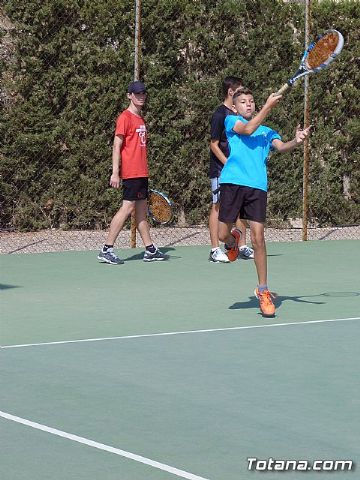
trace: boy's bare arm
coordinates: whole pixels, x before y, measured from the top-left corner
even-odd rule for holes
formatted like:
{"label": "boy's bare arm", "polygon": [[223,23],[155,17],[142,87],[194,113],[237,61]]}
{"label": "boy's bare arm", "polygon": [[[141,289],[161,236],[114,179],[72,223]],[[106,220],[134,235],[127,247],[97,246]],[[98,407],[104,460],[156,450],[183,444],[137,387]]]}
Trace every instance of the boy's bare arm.
{"label": "boy's bare arm", "polygon": [[116,135],[114,139],[112,155],[112,174],[110,180],[110,186],[114,187],[115,188],[119,188],[120,184],[120,168],[121,156],[120,151],[123,141],[123,136],[121,135]]}
{"label": "boy's bare arm", "polygon": [[268,98],[265,104],[259,112],[250,120],[246,124],[238,120],[233,127],[233,131],[238,134],[245,135],[251,135],[263,122],[272,109],[277,105],[282,97],[281,95],[277,95],[273,92]]}
{"label": "boy's bare arm", "polygon": [[219,146],[219,140],[217,139],[211,139],[210,144],[210,149],[212,152],[218,159],[220,161],[224,164],[226,163],[227,159],[227,158],[221,150]]}
{"label": "boy's bare arm", "polygon": [[296,131],[294,139],[290,141],[286,142],[282,142],[281,140],[277,139],[273,140],[272,145],[278,152],[282,153],[293,150],[295,148],[302,143],[309,136],[310,132],[311,126],[305,129],[301,129],[299,124],[296,130]]}

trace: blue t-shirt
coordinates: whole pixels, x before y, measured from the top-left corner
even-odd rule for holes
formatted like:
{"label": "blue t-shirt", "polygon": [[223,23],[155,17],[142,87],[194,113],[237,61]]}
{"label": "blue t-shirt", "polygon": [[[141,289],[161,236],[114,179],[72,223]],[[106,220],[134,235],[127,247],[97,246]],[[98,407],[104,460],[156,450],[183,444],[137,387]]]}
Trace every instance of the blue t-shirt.
{"label": "blue t-shirt", "polygon": [[231,115],[226,117],[225,122],[225,129],[229,144],[230,154],[220,176],[220,183],[228,183],[256,188],[267,192],[267,160],[269,153],[272,148],[272,141],[275,139],[281,139],[280,135],[275,131],[265,126],[261,125],[250,135],[240,135],[234,132],[233,128],[235,124],[239,120],[244,123],[249,122],[240,115]]}

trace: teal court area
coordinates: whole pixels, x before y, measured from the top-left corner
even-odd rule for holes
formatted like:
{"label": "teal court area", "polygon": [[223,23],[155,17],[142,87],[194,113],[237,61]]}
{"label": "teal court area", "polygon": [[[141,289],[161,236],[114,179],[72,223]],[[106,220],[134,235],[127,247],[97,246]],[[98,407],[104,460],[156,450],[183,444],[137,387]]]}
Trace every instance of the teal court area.
{"label": "teal court area", "polygon": [[[188,247],[168,248],[169,262],[145,264],[141,259],[141,250],[123,250],[124,266],[100,265],[96,259],[97,252],[1,255],[1,340],[0,443],[1,447],[0,478],[4,480],[98,480],[161,480],[177,478],[216,480],[299,478],[316,479],[357,478],[360,458],[360,386],[358,381],[360,320],[359,241],[337,241],[293,243],[272,243],[268,245],[269,287],[278,293],[276,318],[261,318],[253,291],[257,283],[253,261],[238,261],[230,265],[212,264],[207,261],[209,247]],[[248,471],[248,458],[309,461],[308,472]],[[311,472],[314,460],[352,460],[353,466],[350,472]]]}

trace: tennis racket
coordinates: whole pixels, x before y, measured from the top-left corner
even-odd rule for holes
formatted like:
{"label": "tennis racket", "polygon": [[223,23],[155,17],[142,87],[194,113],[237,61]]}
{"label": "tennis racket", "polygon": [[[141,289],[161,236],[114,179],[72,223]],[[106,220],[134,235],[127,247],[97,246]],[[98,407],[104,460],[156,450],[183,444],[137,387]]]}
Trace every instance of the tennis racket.
{"label": "tennis racket", "polygon": [[318,36],[317,40],[310,44],[303,56],[298,70],[292,78],[287,81],[279,90],[275,95],[281,95],[300,78],[311,73],[316,73],[325,68],[340,54],[344,44],[344,40],[342,35],[338,30],[330,29],[320,36]]}
{"label": "tennis racket", "polygon": [[173,210],[173,204],[166,195],[156,190],[150,189],[149,188],[148,206],[148,214],[154,223],[162,225],[166,225],[170,223],[173,219],[174,215]]}

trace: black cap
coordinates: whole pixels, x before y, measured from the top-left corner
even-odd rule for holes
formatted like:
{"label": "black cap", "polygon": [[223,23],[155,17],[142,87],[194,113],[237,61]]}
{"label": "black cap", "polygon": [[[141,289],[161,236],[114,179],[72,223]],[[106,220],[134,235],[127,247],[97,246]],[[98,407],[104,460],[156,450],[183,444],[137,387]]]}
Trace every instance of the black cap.
{"label": "black cap", "polygon": [[144,83],[140,81],[134,81],[130,83],[128,87],[128,92],[129,94],[134,93],[136,94],[141,93],[146,93],[146,88]]}

